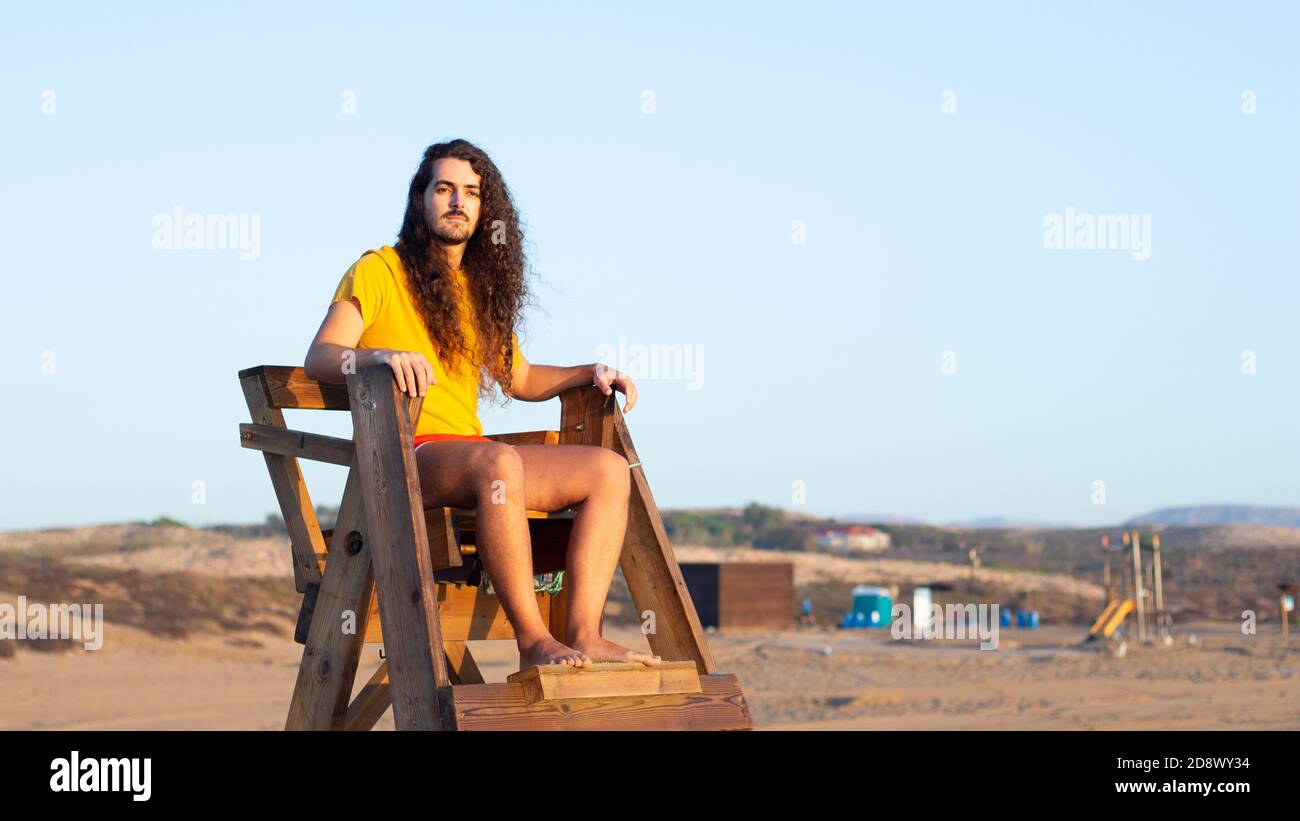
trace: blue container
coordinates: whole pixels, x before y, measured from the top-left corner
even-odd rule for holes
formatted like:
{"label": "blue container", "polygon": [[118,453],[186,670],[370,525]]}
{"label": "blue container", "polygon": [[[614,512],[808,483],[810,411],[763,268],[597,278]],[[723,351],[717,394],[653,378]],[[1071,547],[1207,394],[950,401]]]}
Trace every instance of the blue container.
{"label": "blue container", "polygon": [[888,590],[884,588],[864,585],[859,585],[853,589],[853,611],[860,620],[858,626],[874,629],[886,628],[890,624],[892,605],[892,598]]}
{"label": "blue container", "polygon": [[999,608],[999,621],[1000,627],[1007,628],[1011,627],[1012,622],[1011,609]]}
{"label": "blue container", "polygon": [[1032,629],[1039,627],[1039,613],[1035,610],[1022,610],[1017,613],[1016,624],[1018,628]]}

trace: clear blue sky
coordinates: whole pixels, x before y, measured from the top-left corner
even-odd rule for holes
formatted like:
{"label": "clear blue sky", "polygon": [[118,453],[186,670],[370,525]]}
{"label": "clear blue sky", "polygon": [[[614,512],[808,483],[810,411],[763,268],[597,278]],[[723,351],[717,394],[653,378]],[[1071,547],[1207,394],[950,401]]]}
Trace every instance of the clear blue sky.
{"label": "clear blue sky", "polygon": [[[630,424],[658,502],[665,507],[731,505],[754,500],[817,514],[885,513],[941,521],[996,516],[1085,524],[1111,523],[1159,506],[1217,502],[1300,505],[1294,473],[1300,458],[1300,267],[1298,14],[1276,3],[914,4],[653,4],[654,8],[525,3],[267,7],[255,2],[210,9],[169,4],[20,4],[0,30],[0,214],[6,258],[4,470],[0,472],[0,528],[56,526],[170,516],[194,523],[259,520],[276,505],[261,457],[238,446],[237,423],[248,420],[235,372],[255,364],[300,364],[340,276],[365,249],[394,241],[410,177],[426,144],[460,135],[484,147],[503,170],[527,222],[539,304],[520,338],[531,361],[556,365],[593,361],[600,345],[684,343],[704,351],[702,382],[645,379]],[[1043,217],[1065,210],[1151,215],[1151,259],[1136,262],[1127,251],[1045,250]],[[260,220],[260,253],[155,250],[153,219],[179,206],[188,214],[251,214]],[[559,403],[481,409],[488,432],[556,427]],[[346,415],[290,413],[291,425],[347,436]],[[337,503],[343,469],[310,468],[318,502]],[[1244,90],[1255,93],[1257,114],[1242,114]],[[806,482],[806,503],[792,504],[793,482]],[[1242,373],[1243,351],[1254,351],[1257,373]],[[1094,480],[1105,481],[1105,505],[1093,504]],[[957,373],[943,374],[944,351],[955,354]]]}

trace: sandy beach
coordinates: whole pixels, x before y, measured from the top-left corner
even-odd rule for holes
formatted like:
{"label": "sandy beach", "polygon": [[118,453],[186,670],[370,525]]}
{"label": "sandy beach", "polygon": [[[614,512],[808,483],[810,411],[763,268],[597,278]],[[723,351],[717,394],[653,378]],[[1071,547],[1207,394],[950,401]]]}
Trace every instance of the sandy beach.
{"label": "sandy beach", "polygon": [[[1008,630],[996,651],[981,651],[972,642],[893,642],[887,634],[822,630],[713,632],[708,640],[721,670],[738,674],[759,729],[1300,729],[1300,699],[1295,698],[1300,662],[1300,641],[1283,642],[1280,636],[1243,637],[1229,626],[1189,625],[1174,648],[1136,647],[1117,660],[1100,648],[1079,646],[1079,628],[1043,628],[1022,637]],[[35,652],[22,650],[0,662],[8,696],[0,707],[0,729],[282,729],[302,649],[290,640],[238,639],[226,635],[172,642],[110,623],[108,640],[100,651]],[[474,642],[473,648],[487,681],[501,681],[516,668],[517,655],[508,642]],[[611,637],[629,645],[645,642],[637,629],[611,629]],[[378,664],[378,646],[367,646],[357,679]],[[391,710],[375,729],[393,728]]]}
{"label": "sandy beach", "polygon": [[[895,641],[887,631],[841,630],[827,624],[782,630],[734,629],[706,632],[719,670],[737,674],[759,729],[1300,729],[1300,634],[1283,639],[1275,622],[1248,637],[1235,622],[1198,621],[1177,624],[1173,646],[1130,646],[1120,659],[1103,646],[1083,644],[1086,624],[1050,624],[1035,630],[1002,629],[996,650],[980,650],[977,641]],[[139,533],[113,531],[74,540],[64,556],[44,545],[40,564],[28,567],[24,591],[29,596],[52,579],[106,600],[103,647],[94,651],[11,640],[12,653],[0,654],[0,673],[8,696],[0,705],[0,729],[282,729],[303,648],[292,641],[294,602],[283,542],[202,534],[177,543],[141,541]],[[803,590],[866,573],[885,582],[921,573],[932,579],[961,568],[889,559],[863,561],[809,555],[796,561],[796,583]],[[471,649],[487,681],[501,681],[517,668],[517,655],[511,642],[472,642]],[[1101,596],[1098,586],[1063,576],[1027,573],[1013,581],[1089,598]],[[677,549],[682,561],[731,558],[789,560],[788,553],[684,547]],[[609,618],[606,633],[627,646],[649,647],[636,625]],[[0,541],[0,557],[31,552],[32,540],[7,534]],[[357,690],[379,662],[379,645],[367,645],[357,676]],[[626,588],[615,585],[607,613],[626,609]],[[18,590],[0,588],[0,601],[15,602]],[[391,710],[376,729],[393,729]]]}

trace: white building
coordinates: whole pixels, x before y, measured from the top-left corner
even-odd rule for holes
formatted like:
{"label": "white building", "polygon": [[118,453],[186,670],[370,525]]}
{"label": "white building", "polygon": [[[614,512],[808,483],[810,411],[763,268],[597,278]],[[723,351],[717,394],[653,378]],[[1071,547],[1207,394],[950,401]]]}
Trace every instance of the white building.
{"label": "white building", "polygon": [[853,525],[844,527],[822,529],[818,533],[818,543],[820,548],[828,552],[846,554],[883,551],[890,547],[891,541],[889,534],[866,525]]}

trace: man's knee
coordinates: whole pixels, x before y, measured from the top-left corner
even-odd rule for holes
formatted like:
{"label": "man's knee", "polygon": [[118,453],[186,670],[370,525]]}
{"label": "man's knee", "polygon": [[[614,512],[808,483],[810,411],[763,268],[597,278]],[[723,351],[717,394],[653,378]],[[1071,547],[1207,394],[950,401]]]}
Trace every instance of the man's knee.
{"label": "man's knee", "polygon": [[522,479],[523,473],[523,466],[521,458],[515,449],[508,445],[500,443],[481,447],[470,461],[469,467],[475,478],[481,481],[492,482],[499,480],[511,485]]}
{"label": "man's knee", "polygon": [[618,491],[625,495],[630,491],[630,474],[629,463],[625,457],[612,450],[605,448],[599,448],[600,452],[596,459],[596,468],[600,486],[611,491]]}

